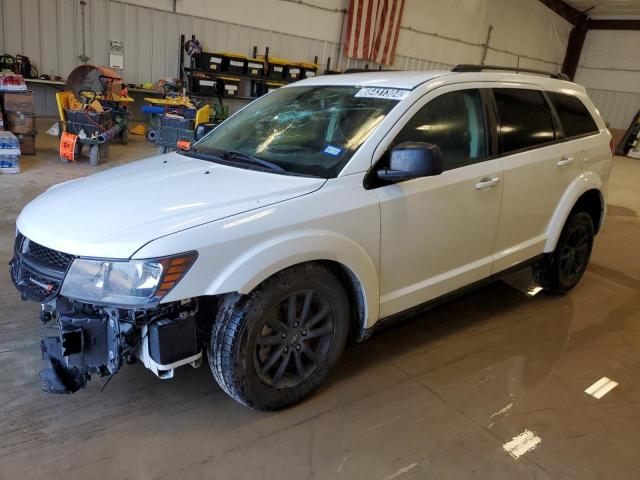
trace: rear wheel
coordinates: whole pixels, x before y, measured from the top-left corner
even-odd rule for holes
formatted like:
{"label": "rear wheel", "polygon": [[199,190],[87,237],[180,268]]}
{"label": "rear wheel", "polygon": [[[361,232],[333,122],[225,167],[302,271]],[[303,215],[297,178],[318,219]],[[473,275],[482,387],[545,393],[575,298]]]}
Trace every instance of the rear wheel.
{"label": "rear wheel", "polygon": [[594,228],[591,216],[584,212],[578,212],[569,217],[562,231],[554,252],[540,264],[540,280],[543,287],[546,291],[554,293],[565,293],[575,287],[582,277],[588,265],[593,244],[594,234]]}
{"label": "rear wheel", "polygon": [[250,295],[230,297],[223,304],[214,323],[209,352],[209,363],[215,379],[224,391],[239,402],[253,408],[270,410],[282,408],[304,399],[320,386],[337,363],[347,341],[349,318],[348,299],[338,280],[328,269],[318,264],[303,264],[278,273],[256,288]]}

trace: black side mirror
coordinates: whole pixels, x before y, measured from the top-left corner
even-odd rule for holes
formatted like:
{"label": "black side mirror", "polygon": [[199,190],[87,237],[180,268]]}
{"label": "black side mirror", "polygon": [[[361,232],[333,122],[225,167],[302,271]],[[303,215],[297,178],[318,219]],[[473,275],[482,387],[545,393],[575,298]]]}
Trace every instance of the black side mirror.
{"label": "black side mirror", "polygon": [[397,182],[422,177],[440,175],[443,171],[443,156],[440,148],[436,145],[428,143],[416,142],[406,142],[396,146],[391,152],[389,162],[389,167],[377,171],[377,175],[379,179],[389,182]]}
{"label": "black side mirror", "polygon": [[205,136],[211,131],[215,128],[216,124],[212,123],[202,123],[198,125],[197,126],[194,133],[194,140],[197,141],[204,137]]}

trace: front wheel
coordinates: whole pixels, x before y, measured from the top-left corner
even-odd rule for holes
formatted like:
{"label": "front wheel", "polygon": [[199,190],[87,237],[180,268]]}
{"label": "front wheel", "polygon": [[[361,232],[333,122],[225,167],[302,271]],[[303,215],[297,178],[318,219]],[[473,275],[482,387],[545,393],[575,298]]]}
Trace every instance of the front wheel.
{"label": "front wheel", "polygon": [[303,264],[280,272],[264,282],[249,295],[228,297],[221,307],[213,326],[208,358],[213,375],[222,389],[237,401],[252,408],[267,410],[279,409],[296,403],[307,397],[322,384],[338,361],[347,340],[349,321],[349,306],[347,297],[337,278],[324,266],[317,264]]}
{"label": "front wheel", "polygon": [[565,293],[575,287],[582,277],[588,265],[592,249],[594,237],[594,226],[591,218],[586,212],[578,212],[569,217],[562,231],[555,249],[541,264],[539,270],[542,287],[547,291],[553,293]]}

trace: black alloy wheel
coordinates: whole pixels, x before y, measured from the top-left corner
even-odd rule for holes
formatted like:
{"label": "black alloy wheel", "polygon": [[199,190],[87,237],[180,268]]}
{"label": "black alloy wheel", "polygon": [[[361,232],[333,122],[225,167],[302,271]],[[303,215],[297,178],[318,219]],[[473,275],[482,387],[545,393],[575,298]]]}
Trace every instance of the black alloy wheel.
{"label": "black alloy wheel", "polygon": [[237,401],[252,408],[268,410],[280,409],[298,402],[307,397],[323,383],[337,364],[347,341],[351,316],[349,300],[340,280],[330,269],[320,263],[312,262],[294,266],[275,274],[246,295],[230,294],[223,299],[213,325],[208,355],[209,365],[218,384],[225,392]]}
{"label": "black alloy wheel", "polygon": [[585,269],[588,261],[591,247],[591,238],[586,226],[582,223],[574,226],[568,233],[567,239],[563,246],[559,256],[559,266],[561,279],[564,284],[570,284],[576,281],[577,277],[581,276]]}
{"label": "black alloy wheel", "polygon": [[288,388],[296,386],[308,379],[323,361],[330,349],[335,333],[335,322],[334,313],[328,301],[318,292],[313,289],[293,292],[268,312],[260,328],[260,333],[257,339],[254,358],[256,370],[262,381],[275,388]]}
{"label": "black alloy wheel", "polygon": [[593,246],[594,234],[593,222],[589,214],[582,212],[575,212],[568,218],[557,242],[556,249],[541,262],[538,269],[540,282],[545,291],[552,293],[565,293],[575,287],[582,277],[587,267]]}

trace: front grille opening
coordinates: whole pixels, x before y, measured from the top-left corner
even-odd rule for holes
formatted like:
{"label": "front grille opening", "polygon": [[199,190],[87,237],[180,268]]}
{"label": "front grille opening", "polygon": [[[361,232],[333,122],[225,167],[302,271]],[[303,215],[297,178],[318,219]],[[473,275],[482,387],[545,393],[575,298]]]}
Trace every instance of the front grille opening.
{"label": "front grille opening", "polygon": [[28,270],[24,268],[23,275],[25,286],[29,292],[39,298],[43,298],[57,292],[59,286],[58,282],[53,281]]}
{"label": "front grille opening", "polygon": [[73,260],[74,256],[45,247],[18,233],[15,243],[15,256],[12,262],[12,279],[24,297],[36,301],[42,302],[58,293],[65,273]]}
{"label": "front grille opening", "polygon": [[73,259],[73,256],[65,253],[56,251],[43,246],[31,241],[29,241],[26,254],[29,257],[48,267],[57,270],[66,270]]}

